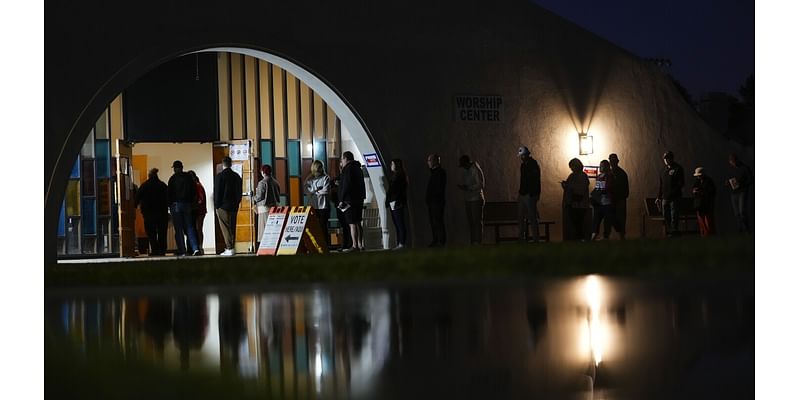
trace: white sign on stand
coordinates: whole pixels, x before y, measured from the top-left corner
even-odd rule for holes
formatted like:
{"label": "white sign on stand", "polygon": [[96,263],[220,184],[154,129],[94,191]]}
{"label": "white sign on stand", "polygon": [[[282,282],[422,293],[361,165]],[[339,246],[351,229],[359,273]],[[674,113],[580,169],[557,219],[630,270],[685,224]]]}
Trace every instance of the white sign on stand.
{"label": "white sign on stand", "polygon": [[297,253],[300,244],[303,238],[303,235],[309,212],[308,207],[294,207],[288,217],[289,218],[283,233],[278,250],[277,255],[292,255]]}
{"label": "white sign on stand", "polygon": [[229,144],[229,154],[231,159],[234,160],[244,161],[249,159],[249,144]]}
{"label": "white sign on stand", "polygon": [[259,255],[275,255],[277,251],[281,235],[288,213],[288,209],[281,207],[273,207],[268,215],[264,230],[257,253]]}

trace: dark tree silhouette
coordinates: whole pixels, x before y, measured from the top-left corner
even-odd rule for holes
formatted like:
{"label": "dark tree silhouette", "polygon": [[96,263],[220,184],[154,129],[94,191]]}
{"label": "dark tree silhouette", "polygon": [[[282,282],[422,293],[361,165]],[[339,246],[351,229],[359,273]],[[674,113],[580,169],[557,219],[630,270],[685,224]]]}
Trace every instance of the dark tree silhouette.
{"label": "dark tree silhouette", "polygon": [[748,146],[754,145],[755,133],[754,94],[754,76],[750,75],[746,80],[743,86],[740,87],[739,93],[741,98],[731,103],[729,112],[728,130],[725,135],[730,139],[738,142],[743,145]]}

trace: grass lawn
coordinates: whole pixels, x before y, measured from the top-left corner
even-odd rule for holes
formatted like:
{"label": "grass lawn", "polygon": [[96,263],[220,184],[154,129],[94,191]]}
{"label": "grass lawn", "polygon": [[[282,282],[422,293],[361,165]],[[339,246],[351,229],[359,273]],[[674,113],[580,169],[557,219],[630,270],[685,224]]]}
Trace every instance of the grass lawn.
{"label": "grass lawn", "polygon": [[478,247],[456,247],[440,249],[410,249],[403,251],[381,251],[360,253],[271,257],[265,256],[207,257],[149,261],[50,265],[45,269],[45,287],[156,285],[173,285],[259,283],[415,282],[444,280],[509,279],[543,276],[565,276],[592,273],[622,276],[657,277],[702,276],[719,277],[754,273],[755,251],[753,236],[746,237],[686,238],[663,240],[602,241],[587,243],[562,243],[487,245]]}

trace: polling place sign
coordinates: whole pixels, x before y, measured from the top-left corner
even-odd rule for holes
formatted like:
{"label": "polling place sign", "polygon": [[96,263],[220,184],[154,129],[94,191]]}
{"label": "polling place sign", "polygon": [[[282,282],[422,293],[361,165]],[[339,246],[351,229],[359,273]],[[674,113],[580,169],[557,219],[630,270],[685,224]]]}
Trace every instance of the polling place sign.
{"label": "polling place sign", "polygon": [[502,96],[492,95],[456,95],[454,98],[454,108],[455,112],[454,117],[456,121],[465,122],[481,122],[500,123],[503,119],[503,100]]}

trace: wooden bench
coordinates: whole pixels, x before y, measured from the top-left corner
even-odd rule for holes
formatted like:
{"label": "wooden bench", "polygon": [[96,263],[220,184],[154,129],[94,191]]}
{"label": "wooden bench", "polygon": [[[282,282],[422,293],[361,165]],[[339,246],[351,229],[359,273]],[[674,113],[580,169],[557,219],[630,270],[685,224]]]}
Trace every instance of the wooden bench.
{"label": "wooden bench", "polygon": [[[495,239],[496,244],[502,241],[514,241],[519,239],[515,230],[515,236],[501,236],[501,232],[500,228],[503,226],[509,226],[518,227],[518,202],[507,201],[505,202],[486,202],[484,208],[484,226],[489,226],[494,227]],[[539,225],[545,229],[539,229],[541,241],[550,242],[550,226],[556,223],[553,221],[546,221],[539,219]]]}
{"label": "wooden bench", "polygon": [[[679,210],[678,217],[678,232],[689,233],[695,233],[699,232],[696,226],[696,221],[697,219],[692,198],[685,197],[680,199],[678,210]],[[646,237],[646,220],[649,219],[652,221],[659,221],[663,224],[664,218],[663,213],[658,207],[656,203],[656,198],[645,198],[645,211],[642,215],[641,227],[642,237]],[[689,229],[689,221],[695,222],[695,229]],[[680,224],[682,220],[684,227],[680,230]]]}

